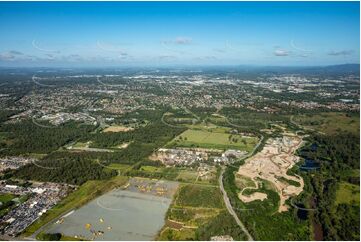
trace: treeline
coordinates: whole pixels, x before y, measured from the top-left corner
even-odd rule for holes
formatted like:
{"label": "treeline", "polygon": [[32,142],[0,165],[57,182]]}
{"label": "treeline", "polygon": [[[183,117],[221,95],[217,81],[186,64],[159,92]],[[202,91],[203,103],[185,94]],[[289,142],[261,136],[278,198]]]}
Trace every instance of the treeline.
{"label": "treeline", "polygon": [[[111,163],[134,164],[138,163],[141,164],[153,163],[148,158],[155,150],[163,146],[179,134],[185,130],[181,129],[172,128],[163,124],[160,120],[155,120],[146,126],[127,133],[118,133],[125,135],[120,137],[126,137],[132,140],[127,148],[113,152],[70,152],[66,151],[58,152],[54,152],[33,164],[27,165],[14,172],[6,175],[22,179],[57,182],[62,182],[79,185],[88,180],[99,179],[107,179],[117,174],[115,170],[106,169],[101,165],[106,165]],[[169,173],[165,172],[160,174],[153,174],[152,177],[167,178],[175,174],[171,172]],[[136,167],[126,175],[135,175],[144,172],[139,170],[139,167]],[[88,132],[81,137],[89,137],[93,135],[95,137],[99,134],[91,134]],[[101,147],[106,147],[106,143],[101,143]],[[141,175],[147,176],[146,173]],[[100,138],[97,142],[101,142]]]}
{"label": "treeline", "polygon": [[57,126],[52,126],[48,124],[51,127],[42,127],[35,124],[30,120],[26,120],[21,122],[16,123],[2,124],[0,127],[0,132],[6,132],[6,138],[1,141],[0,148],[7,148],[2,150],[2,153],[9,155],[15,155],[29,153],[48,153],[58,149],[69,142],[81,137],[94,129],[94,126],[80,125],[78,123],[72,122]]}
{"label": "treeline", "polygon": [[146,171],[139,169],[133,168],[135,169],[128,170],[124,175],[128,176],[137,177],[142,177],[154,179],[177,180],[176,179],[179,174],[179,171],[176,170],[172,168],[165,168],[161,171],[159,172],[152,172]]}
{"label": "treeline", "polygon": [[109,135],[107,140],[106,136],[101,135],[99,139],[97,134],[94,135],[94,146],[99,147],[112,147],[116,144],[120,144],[123,142],[131,142],[128,147],[122,150],[118,151],[115,155],[117,160],[113,160],[114,162],[121,161],[126,161],[132,163],[144,160],[149,156],[157,149],[165,145],[169,141],[185,130],[186,129],[178,129],[167,126],[159,122],[154,122],[146,126],[127,133],[115,133],[119,135]]}
{"label": "treeline", "polygon": [[149,124],[145,127],[138,129],[133,132],[133,139],[127,148],[122,150],[116,154],[116,160],[112,160],[113,162],[128,163],[135,163],[141,161],[144,163],[149,161],[148,157],[157,149],[164,146],[168,142],[185,130],[183,129],[175,129],[158,122]]}
{"label": "treeline", "polygon": [[271,123],[282,123],[289,124],[289,117],[285,116],[279,114],[263,112],[257,112],[242,108],[225,108],[221,110],[223,115],[227,117],[229,122],[236,125],[241,127],[243,131],[253,132],[257,132],[261,129],[269,128]]}
{"label": "treeline", "polygon": [[213,218],[207,223],[202,225],[197,229],[195,234],[196,238],[196,240],[204,241],[208,241],[214,236],[226,235],[230,235],[234,240],[239,241],[247,240],[246,236],[235,221],[233,217],[226,211],[224,211],[218,215],[214,218]]}
{"label": "treeline", "polygon": [[0,113],[0,123],[7,121],[9,117],[10,117],[18,113],[20,111],[12,110],[1,110]]}
{"label": "treeline", "polygon": [[216,108],[211,107],[209,108],[197,107],[193,107],[189,110],[192,112],[198,116],[199,116],[201,120],[202,120],[211,115],[217,111]]}
{"label": "treeline", "polygon": [[12,177],[28,180],[46,181],[72,184],[76,185],[80,185],[89,180],[97,180],[108,179],[118,174],[115,170],[106,169],[93,159],[92,155],[89,155],[81,153],[74,153],[60,152],[49,155],[40,161],[38,161],[34,164],[29,164],[5,175]]}
{"label": "treeline", "polygon": [[321,164],[321,170],[308,175],[312,187],[316,210],[314,216],[314,221],[322,226],[322,235],[324,240],[360,240],[360,220],[359,205],[347,204],[336,204],[336,195],[338,184],[342,181],[353,182],[359,186],[359,175],[351,174],[345,176],[349,171],[354,169],[358,170],[360,166],[359,162],[360,156],[359,138],[357,134],[347,133],[341,133],[332,135],[315,135],[310,138],[316,148],[305,147],[303,153]]}
{"label": "treeline", "polygon": [[134,139],[134,135],[132,131],[128,132],[108,132],[102,133],[88,134],[82,137],[81,140],[85,142],[91,140],[92,142],[89,147],[102,148],[110,148],[115,147],[123,143],[132,141]]}
{"label": "treeline", "polygon": [[332,161],[332,165],[335,170],[347,166],[356,169],[360,169],[360,148],[359,135],[347,132],[343,132],[338,134],[325,136],[321,135],[315,136],[313,140],[317,143],[318,147],[314,152],[315,157],[322,157],[328,159]]}

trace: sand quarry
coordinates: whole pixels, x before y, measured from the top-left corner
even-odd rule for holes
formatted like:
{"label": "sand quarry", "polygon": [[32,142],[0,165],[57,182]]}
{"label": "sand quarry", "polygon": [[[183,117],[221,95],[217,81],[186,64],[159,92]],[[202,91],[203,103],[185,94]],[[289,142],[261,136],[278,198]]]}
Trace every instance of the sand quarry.
{"label": "sand quarry", "polygon": [[[289,134],[285,134],[282,138],[270,138],[264,147],[260,152],[246,160],[244,165],[240,166],[238,173],[242,176],[250,178],[254,182],[255,186],[249,187],[245,187],[239,194],[239,198],[246,203],[254,201],[267,199],[267,194],[257,191],[249,195],[242,194],[246,189],[251,190],[258,190],[260,179],[269,181],[280,196],[280,203],[278,211],[280,212],[289,210],[285,202],[289,197],[296,196],[302,192],[304,185],[303,178],[297,175],[293,176],[286,175],[287,171],[295,165],[299,161],[299,157],[293,154],[302,144],[302,140],[300,137]],[[288,180],[294,181],[300,184],[299,186],[290,185],[287,181]]]}

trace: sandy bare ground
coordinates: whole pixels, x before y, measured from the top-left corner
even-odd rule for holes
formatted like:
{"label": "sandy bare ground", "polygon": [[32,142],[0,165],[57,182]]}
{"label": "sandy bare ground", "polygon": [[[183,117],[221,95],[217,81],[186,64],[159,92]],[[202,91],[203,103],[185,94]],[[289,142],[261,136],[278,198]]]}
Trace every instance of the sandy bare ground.
{"label": "sandy bare ground", "polygon": [[262,200],[267,199],[267,194],[259,192],[256,192],[252,193],[252,194],[248,196],[240,194],[239,197],[242,201],[247,203],[250,202],[257,200],[259,200],[264,201]]}
{"label": "sandy bare ground", "polygon": [[251,202],[256,200],[260,200],[262,201],[267,198],[267,193],[255,192],[249,195],[242,194],[246,190],[256,190],[259,188],[259,184],[257,180],[252,179],[255,185],[254,187],[249,186],[242,189],[240,193],[238,195],[239,199],[246,203]]}
{"label": "sandy bare ground", "polygon": [[[246,196],[242,194],[245,189],[258,189],[257,178],[269,181],[278,193],[280,197],[280,203],[278,211],[280,212],[289,210],[285,202],[289,197],[296,196],[302,192],[304,185],[303,179],[299,176],[290,176],[286,174],[288,170],[294,166],[299,161],[299,157],[293,154],[302,144],[302,139],[299,137],[289,133],[280,138],[272,138],[268,140],[264,148],[260,152],[246,160],[244,165],[240,166],[238,173],[243,176],[248,177],[254,181],[257,187],[247,187],[240,192],[239,197],[243,202],[249,202],[258,199],[266,199],[264,193],[250,194],[254,196]],[[301,185],[297,187],[289,184],[286,180],[291,180],[299,183]]]}
{"label": "sandy bare ground", "polygon": [[133,130],[134,130],[134,129],[130,127],[120,126],[111,126],[106,128],[102,131],[105,132],[127,132]]}
{"label": "sandy bare ground", "polygon": [[128,147],[130,143],[124,143],[122,144],[117,146],[117,148],[119,148],[124,149]]}

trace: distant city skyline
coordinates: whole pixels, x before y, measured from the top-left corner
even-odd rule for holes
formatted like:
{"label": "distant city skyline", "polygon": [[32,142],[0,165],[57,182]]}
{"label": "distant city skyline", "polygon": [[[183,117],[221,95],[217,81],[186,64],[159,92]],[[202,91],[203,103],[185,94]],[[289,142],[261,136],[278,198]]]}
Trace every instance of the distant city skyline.
{"label": "distant city skyline", "polygon": [[360,63],[360,10],[359,2],[51,2],[0,2],[0,66],[70,66],[74,67],[143,66],[206,65],[246,65],[293,66],[331,65],[349,63]]}

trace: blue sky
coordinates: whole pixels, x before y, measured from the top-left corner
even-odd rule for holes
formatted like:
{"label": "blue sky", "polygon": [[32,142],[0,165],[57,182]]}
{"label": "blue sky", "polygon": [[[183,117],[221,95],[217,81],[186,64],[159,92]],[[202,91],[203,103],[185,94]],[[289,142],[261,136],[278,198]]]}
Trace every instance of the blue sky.
{"label": "blue sky", "polygon": [[349,63],[359,63],[360,55],[360,23],[359,2],[104,2],[59,2],[55,3],[37,2],[28,3],[22,2],[0,2],[0,66],[101,66],[158,65],[327,65]]}

